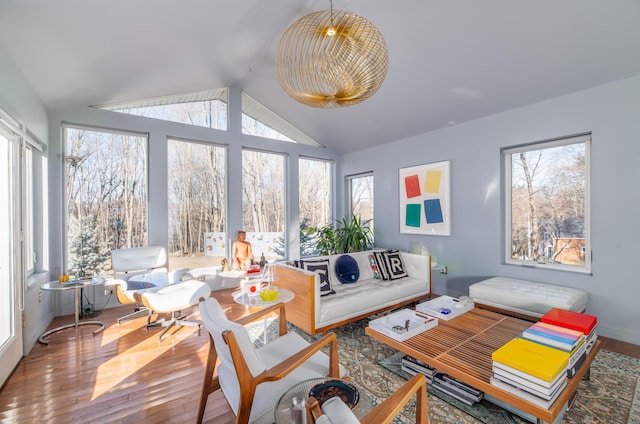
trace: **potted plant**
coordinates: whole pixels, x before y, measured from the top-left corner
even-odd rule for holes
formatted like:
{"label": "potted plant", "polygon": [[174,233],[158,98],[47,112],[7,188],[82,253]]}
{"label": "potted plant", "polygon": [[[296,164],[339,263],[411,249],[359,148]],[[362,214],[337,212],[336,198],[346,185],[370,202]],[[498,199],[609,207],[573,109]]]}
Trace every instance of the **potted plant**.
{"label": "potted plant", "polygon": [[370,220],[362,220],[354,214],[349,218],[344,218],[341,220],[336,220],[337,224],[336,228],[330,225],[320,228],[308,228],[309,233],[316,238],[316,248],[320,255],[328,255],[362,251],[370,249],[373,245],[373,234],[369,226]]}

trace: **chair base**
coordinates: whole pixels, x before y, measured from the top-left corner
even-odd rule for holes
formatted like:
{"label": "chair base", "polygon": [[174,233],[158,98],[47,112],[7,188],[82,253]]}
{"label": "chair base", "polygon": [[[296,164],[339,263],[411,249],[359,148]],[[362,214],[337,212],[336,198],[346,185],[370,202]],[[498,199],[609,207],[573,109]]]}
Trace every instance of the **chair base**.
{"label": "chair base", "polygon": [[200,322],[192,321],[185,321],[186,316],[179,316],[180,311],[175,311],[171,313],[171,318],[168,320],[159,320],[152,323],[148,323],[146,327],[147,329],[155,327],[162,327],[164,328],[159,335],[159,341],[162,341],[162,337],[166,334],[169,329],[174,326],[178,327],[187,326],[198,326],[198,336],[200,333],[200,328],[202,324]]}
{"label": "chair base", "polygon": [[120,325],[122,321],[124,321],[132,319],[137,317],[143,314],[148,314],[149,317],[151,314],[151,310],[150,310],[146,307],[140,306],[142,307],[136,307],[133,312],[129,314],[119,318],[117,320],[118,325]]}

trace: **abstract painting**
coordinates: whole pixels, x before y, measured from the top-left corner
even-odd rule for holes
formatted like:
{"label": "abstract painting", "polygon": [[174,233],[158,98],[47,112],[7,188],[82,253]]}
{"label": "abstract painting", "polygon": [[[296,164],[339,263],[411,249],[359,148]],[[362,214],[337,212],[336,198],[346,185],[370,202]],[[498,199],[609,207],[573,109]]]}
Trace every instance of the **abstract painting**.
{"label": "abstract painting", "polygon": [[399,169],[400,233],[406,233],[436,235],[451,236],[450,201],[450,160],[435,163],[427,164]]}

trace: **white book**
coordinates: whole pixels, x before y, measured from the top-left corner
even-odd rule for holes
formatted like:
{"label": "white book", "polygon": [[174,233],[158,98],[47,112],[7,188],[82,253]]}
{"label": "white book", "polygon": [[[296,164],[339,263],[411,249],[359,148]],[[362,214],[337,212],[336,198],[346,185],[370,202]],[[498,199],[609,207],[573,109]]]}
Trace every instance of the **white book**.
{"label": "white book", "polygon": [[494,374],[493,378],[532,394],[546,400],[550,400],[557,397],[557,392],[561,390],[562,387],[564,387],[566,380],[559,380],[560,384],[552,390],[546,390],[540,391],[533,388],[526,384],[522,384],[499,374]]}
{"label": "white book", "polygon": [[500,368],[494,367],[494,375],[502,380],[512,381],[521,385],[526,386],[533,390],[537,392],[545,395],[549,395],[555,392],[562,383],[563,379],[558,379],[555,384],[549,387],[544,386],[536,383],[527,378],[525,378]]}
{"label": "white book", "polygon": [[519,376],[539,385],[549,388],[553,387],[557,382],[558,380],[567,378],[566,372],[561,372],[553,381],[549,382],[517,369],[493,360],[493,370],[495,374],[496,368],[504,370]]}
{"label": "white book", "polygon": [[544,399],[538,396],[529,393],[525,391],[520,388],[513,386],[493,377],[491,377],[490,383],[495,386],[515,395],[527,401],[545,409],[549,409],[553,404],[564,388],[566,387],[567,383],[566,378],[563,382],[562,386],[550,400]]}

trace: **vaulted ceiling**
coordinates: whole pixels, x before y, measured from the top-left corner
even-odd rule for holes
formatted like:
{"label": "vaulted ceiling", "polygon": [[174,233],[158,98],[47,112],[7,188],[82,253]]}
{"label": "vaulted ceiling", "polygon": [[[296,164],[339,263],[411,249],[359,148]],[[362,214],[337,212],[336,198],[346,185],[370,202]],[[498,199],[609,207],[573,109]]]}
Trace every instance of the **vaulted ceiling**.
{"label": "vaulted ceiling", "polygon": [[503,0],[334,0],[334,9],[347,10],[371,20],[385,37],[389,54],[389,72],[380,90],[366,102],[343,109],[319,110],[298,104],[284,93],[276,80],[273,61],[275,49],[284,31],[300,16],[329,7],[329,0],[119,0],[99,1],[77,0],[0,0],[0,44],[50,110],[124,101],[238,85],[242,90],[338,154],[346,153],[460,123],[631,76],[640,75],[640,0],[547,0],[525,1]]}

